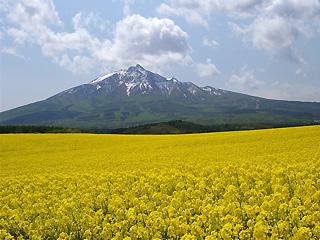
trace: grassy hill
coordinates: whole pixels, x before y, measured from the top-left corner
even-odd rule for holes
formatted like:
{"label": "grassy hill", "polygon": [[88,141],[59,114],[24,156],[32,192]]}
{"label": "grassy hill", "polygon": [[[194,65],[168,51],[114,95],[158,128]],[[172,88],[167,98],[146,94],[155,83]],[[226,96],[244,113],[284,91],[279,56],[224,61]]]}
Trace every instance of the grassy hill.
{"label": "grassy hill", "polygon": [[245,124],[249,123],[262,124],[276,124],[320,121],[320,103],[309,103],[280,101],[263,99],[234,93],[229,93],[222,96],[215,96],[202,102],[198,102],[181,99],[167,98],[162,98],[151,96],[135,96],[123,98],[117,98],[105,96],[95,96],[80,98],[80,99],[67,96],[50,98],[46,100],[4,112],[0,113],[0,125],[26,125],[55,126],[71,128],[93,129],[91,128],[110,129],[124,128],[153,123],[170,121],[178,119],[203,125],[230,124]]}
{"label": "grassy hill", "polygon": [[[278,128],[308,125],[316,125],[316,123],[307,122],[285,123],[254,123],[232,124],[227,124],[229,123],[210,125],[212,126],[198,124],[190,122],[179,120],[164,122],[142,125],[134,127],[117,129],[106,131],[105,133],[131,134],[175,134],[198,133],[221,132],[225,131],[229,131],[250,130],[259,129]],[[98,133],[104,131],[94,130],[93,131]]]}
{"label": "grassy hill", "polygon": [[278,128],[299,126],[303,126],[316,125],[320,123],[307,122],[285,123],[269,124],[271,123],[257,123],[235,124],[227,124],[229,123],[210,125],[212,126],[198,124],[190,122],[179,120],[175,120],[173,121],[163,122],[141,125],[127,128],[111,129],[92,128],[88,129],[66,128],[61,127],[45,126],[12,125],[4,126],[0,126],[0,133],[61,133],[78,133],[123,134],[177,134],[200,133],[218,132],[229,131],[250,130],[259,129]]}

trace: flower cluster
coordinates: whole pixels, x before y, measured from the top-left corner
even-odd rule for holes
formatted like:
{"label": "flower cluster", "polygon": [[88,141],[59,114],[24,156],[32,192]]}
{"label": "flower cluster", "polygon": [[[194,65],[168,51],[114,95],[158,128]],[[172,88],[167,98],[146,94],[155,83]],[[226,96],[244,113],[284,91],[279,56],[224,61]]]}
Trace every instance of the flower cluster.
{"label": "flower cluster", "polygon": [[[97,167],[92,166],[86,170],[77,165],[78,157],[59,162],[61,165],[54,165],[51,158],[45,165],[53,171],[36,171],[35,165],[31,164],[29,169],[20,169],[15,176],[8,157],[0,161],[4,171],[1,175],[0,188],[0,239],[235,239],[320,239],[320,165],[319,144],[320,128],[312,128],[307,131],[300,129],[222,134],[211,134],[173,137],[163,136],[157,137],[152,146],[153,151],[143,152],[143,157],[116,165],[116,152],[105,156],[105,163],[99,163],[88,155],[84,155],[85,159]],[[105,135],[111,150],[114,145],[122,144],[128,155],[135,154],[128,149],[137,151],[148,138],[143,136],[119,138]],[[175,154],[174,149],[180,150],[193,145],[193,150],[187,155]],[[53,138],[62,138],[62,141],[70,141],[62,135]],[[198,155],[203,150],[203,156]],[[4,156],[10,156],[8,151]]]}

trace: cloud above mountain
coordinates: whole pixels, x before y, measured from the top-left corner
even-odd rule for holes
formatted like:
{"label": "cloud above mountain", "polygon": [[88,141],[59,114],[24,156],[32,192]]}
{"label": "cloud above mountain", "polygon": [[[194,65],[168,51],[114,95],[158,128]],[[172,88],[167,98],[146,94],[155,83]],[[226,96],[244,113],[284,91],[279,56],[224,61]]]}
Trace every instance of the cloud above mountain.
{"label": "cloud above mountain", "polygon": [[305,96],[300,99],[320,100],[319,95],[306,93],[311,89],[320,90],[319,76],[320,70],[318,66],[320,47],[320,0],[172,0],[150,1],[143,0],[81,1],[29,0],[0,0],[0,55],[4,68],[0,70],[4,75],[1,85],[6,99],[15,94],[13,90],[18,84],[23,89],[31,85],[21,85],[21,79],[33,79],[35,87],[45,82],[51,92],[42,89],[41,97],[52,94],[58,85],[52,80],[46,77],[54,72],[65,87],[72,87],[72,84],[81,83],[98,75],[125,68],[138,63],[155,72],[187,81],[193,81],[202,86],[209,85],[233,90],[266,97],[275,97],[276,91],[279,99],[283,99],[282,92],[272,88],[280,88],[281,83],[290,84],[295,88],[302,89],[301,85],[307,86],[302,94],[294,94],[291,90],[286,96],[291,96],[290,100],[297,100],[297,96]]}
{"label": "cloud above mountain", "polygon": [[112,63],[119,66],[124,65],[131,65],[138,62],[148,67],[154,68],[159,65],[170,64],[184,61],[191,56],[189,56],[190,47],[188,43],[188,34],[185,32],[171,20],[166,18],[146,18],[139,15],[131,15],[120,21],[116,24],[114,37],[111,41],[104,44],[102,48],[94,53],[97,58],[104,61]]}
{"label": "cloud above mountain", "polygon": [[[31,1],[23,0],[13,2],[15,4],[6,4],[5,12],[6,16],[5,20],[9,26],[4,33],[13,39],[15,49],[27,44],[38,46],[41,50],[44,56],[49,57],[54,62],[72,72],[76,74],[88,73],[94,68],[101,68],[105,71],[111,70],[110,67],[115,68],[125,67],[136,63],[140,63],[149,68],[160,71],[173,65],[181,65],[190,66],[196,70],[199,64],[206,66],[206,63],[199,63],[195,62],[190,55],[191,49],[188,42],[188,34],[184,31],[173,21],[167,18],[161,18],[153,17],[147,18],[138,14],[125,16],[126,17],[114,24],[111,37],[97,37],[91,32],[94,27],[102,32],[111,28],[110,22],[101,18],[93,13],[85,14],[81,12],[77,13],[72,19],[73,31],[64,31],[63,24],[52,0],[35,0]],[[208,69],[217,68],[211,63],[207,65]],[[216,72],[211,70],[207,74]],[[129,2],[124,2],[129,6]]]}
{"label": "cloud above mountain", "polygon": [[[138,62],[154,70],[163,70],[163,65],[170,66],[176,64],[190,67],[197,71],[200,65],[204,69],[218,69],[214,63],[198,62],[192,56],[192,48],[189,43],[189,34],[171,19],[164,17],[145,17],[139,14],[131,14],[130,8],[136,1],[123,1],[124,18],[113,24],[108,20],[92,12],[87,13],[79,12],[72,17],[73,30],[65,31],[65,23],[61,19],[52,0],[17,0],[11,1],[1,0],[1,6],[5,17],[1,20],[7,24],[1,34],[13,39],[13,45],[3,47],[2,51],[7,48],[18,54],[18,48],[27,44],[36,45],[40,48],[44,56],[49,57],[54,62],[75,73],[87,73],[99,65],[103,66],[124,67]],[[296,50],[294,44],[300,38],[309,38],[318,33],[320,20],[320,2],[316,0],[299,1],[295,0],[242,0],[238,1],[206,0],[168,0],[158,6],[157,12],[166,16],[176,15],[184,18],[190,23],[203,26],[209,28],[208,21],[220,14],[224,14],[229,17],[230,30],[242,39],[251,42],[253,46],[265,52],[271,56],[280,56],[297,63],[303,63],[303,58]],[[217,42],[204,37],[202,45],[214,48],[220,46]],[[94,31],[108,33],[97,36]],[[237,19],[246,20],[240,23]],[[213,73],[218,71],[208,71]]]}
{"label": "cloud above mountain", "polygon": [[[158,8],[158,12],[164,15],[169,16],[176,15],[184,18],[190,23],[203,26],[209,28],[208,22],[210,18],[214,18],[222,14],[228,16],[230,20],[230,26],[234,33],[251,41],[252,45],[258,49],[260,49],[273,56],[281,56],[291,61],[298,63],[302,62],[302,57],[298,56],[294,47],[294,44],[299,38],[308,37],[318,33],[320,21],[320,1],[318,0],[241,0],[237,1],[229,0],[170,0],[161,4]],[[245,20],[244,24],[238,24],[239,20]]]}

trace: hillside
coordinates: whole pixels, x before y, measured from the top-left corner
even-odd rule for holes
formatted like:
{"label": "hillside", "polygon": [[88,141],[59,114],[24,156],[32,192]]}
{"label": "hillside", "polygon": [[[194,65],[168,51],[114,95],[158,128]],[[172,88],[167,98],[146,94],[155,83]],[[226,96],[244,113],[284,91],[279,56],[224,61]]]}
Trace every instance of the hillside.
{"label": "hillside", "polygon": [[134,127],[116,129],[107,131],[99,130],[92,130],[93,132],[102,133],[125,134],[182,134],[199,133],[222,132],[230,131],[249,130],[277,128],[291,127],[305,125],[312,125],[314,124],[298,123],[286,123],[270,124],[257,123],[229,124],[203,125],[193,123],[179,120],[175,120],[177,121],[172,121],[156,123],[141,125]]}
{"label": "hillside", "polygon": [[80,128],[90,128],[113,129],[129,127],[158,122],[164,122],[179,119],[203,125],[228,124],[283,124],[312,123],[320,120],[320,103],[302,102],[295,102],[265,99],[210,87],[200,87],[190,82],[181,82],[174,78],[166,78],[145,69],[139,65],[101,76],[87,84],[81,85],[62,92],[45,100],[0,113],[0,125],[41,125]]}

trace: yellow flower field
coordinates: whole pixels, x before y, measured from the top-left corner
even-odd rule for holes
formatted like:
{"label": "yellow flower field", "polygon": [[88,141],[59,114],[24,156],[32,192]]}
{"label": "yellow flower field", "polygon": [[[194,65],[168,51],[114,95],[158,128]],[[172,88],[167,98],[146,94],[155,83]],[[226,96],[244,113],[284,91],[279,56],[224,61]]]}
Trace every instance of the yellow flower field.
{"label": "yellow flower field", "polygon": [[186,135],[141,136],[74,134],[34,134],[0,135],[0,239],[320,239],[320,126],[269,130]]}

